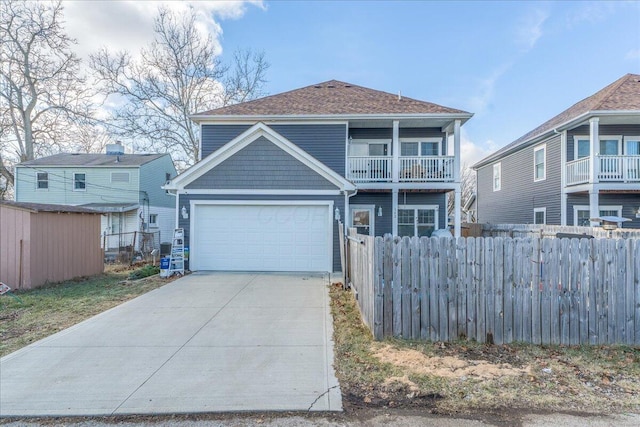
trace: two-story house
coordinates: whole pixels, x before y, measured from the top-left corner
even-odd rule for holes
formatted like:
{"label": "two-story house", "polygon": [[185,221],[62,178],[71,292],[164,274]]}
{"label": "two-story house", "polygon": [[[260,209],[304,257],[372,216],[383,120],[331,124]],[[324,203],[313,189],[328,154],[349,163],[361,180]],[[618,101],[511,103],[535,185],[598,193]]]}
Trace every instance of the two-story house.
{"label": "two-story house", "polygon": [[477,214],[479,223],[516,223],[591,226],[599,225],[589,220],[603,216],[621,216],[633,220],[620,224],[626,228],[640,228],[640,75],[628,74],[591,96],[581,101],[474,165],[477,175]]}
{"label": "two-story house", "polygon": [[122,234],[138,231],[160,232],[160,242],[170,242],[175,222],[176,199],[161,188],[166,182],[178,174],[169,154],[125,154],[121,144],[109,144],[106,154],[93,153],[89,154],[63,153],[20,163],[15,167],[15,201],[26,202],[81,206],[103,213],[101,223],[101,234],[113,236],[108,237],[106,250],[123,246]]}
{"label": "two-story house", "polygon": [[433,230],[447,227],[446,197],[449,192],[456,202],[455,234],[460,234],[460,126],[473,115],[463,111],[333,80],[283,93],[198,114],[192,117],[201,127],[201,161],[164,187],[177,194],[179,225],[185,229],[186,244],[190,247],[190,269],[195,270],[315,271],[340,271],[338,219],[366,234],[379,236],[385,233],[407,236],[429,236]]}

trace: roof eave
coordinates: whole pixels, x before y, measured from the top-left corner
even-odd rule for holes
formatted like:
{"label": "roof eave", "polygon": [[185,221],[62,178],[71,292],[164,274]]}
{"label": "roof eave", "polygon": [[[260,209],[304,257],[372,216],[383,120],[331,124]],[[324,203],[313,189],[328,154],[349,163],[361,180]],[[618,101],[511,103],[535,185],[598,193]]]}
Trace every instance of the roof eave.
{"label": "roof eave", "polygon": [[632,115],[636,115],[640,116],[640,111],[636,110],[592,110],[581,114],[569,120],[530,138],[513,147],[509,150],[501,153],[499,155],[491,154],[471,167],[474,171],[519,150],[547,138],[556,132],[567,130],[575,127],[591,117],[598,116]]}
{"label": "roof eave", "polygon": [[208,121],[214,122],[219,121],[266,121],[327,120],[357,120],[368,119],[372,120],[389,119],[442,119],[444,118],[453,120],[458,119],[465,121],[469,120],[473,115],[473,113],[463,112],[458,113],[430,113],[418,114],[414,113],[406,114],[336,114],[292,115],[211,115],[201,114],[191,115],[190,118],[197,123]]}

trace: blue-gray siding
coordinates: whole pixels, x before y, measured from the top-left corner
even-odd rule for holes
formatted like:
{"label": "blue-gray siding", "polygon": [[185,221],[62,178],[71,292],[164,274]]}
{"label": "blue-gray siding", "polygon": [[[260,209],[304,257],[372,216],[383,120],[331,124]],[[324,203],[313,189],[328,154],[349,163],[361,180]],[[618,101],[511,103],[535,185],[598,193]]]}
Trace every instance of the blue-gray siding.
{"label": "blue-gray siding", "polygon": [[[477,172],[477,196],[478,221],[485,223],[516,223],[529,224],[533,223],[534,213],[534,208],[546,208],[546,223],[560,225],[561,162],[560,135],[555,135],[540,143],[527,147],[481,168]],[[534,165],[533,154],[535,149],[546,142],[546,180],[534,182]],[[493,165],[501,162],[502,177],[500,191],[493,192]]]}
{"label": "blue-gray siding", "polygon": [[[269,201],[273,200],[282,201],[290,201],[295,200],[306,201],[329,200],[334,202],[334,209],[337,207],[343,215],[344,213],[344,196],[288,196],[276,195],[272,196],[262,195],[253,197],[249,197],[245,195],[218,195],[214,196],[208,195],[179,195],[179,207],[185,206],[190,207],[190,200],[260,200]],[[333,271],[341,271],[339,240],[338,226],[336,221],[333,221]],[[185,228],[185,245],[190,247],[190,219],[184,219],[180,214],[179,219],[179,227]],[[224,245],[224,241],[219,243]]]}
{"label": "blue-gray siding", "polygon": [[[636,212],[640,205],[640,194],[599,194],[599,206],[610,205],[623,206],[622,216],[633,221],[623,223],[623,228],[640,228],[640,218],[636,218]],[[589,194],[568,194],[567,203],[567,225],[574,225],[574,206],[578,205],[589,206]]]}
{"label": "blue-gray siding", "polygon": [[[286,125],[275,125],[269,126],[275,131],[339,174],[344,176],[345,168],[345,158],[346,124],[288,124]],[[202,125],[202,158],[206,157],[239,135],[250,127],[249,125]]]}
{"label": "blue-gray siding", "polygon": [[197,179],[185,188],[190,189],[324,189],[335,190],[336,186],[299,161],[264,137],[260,137],[253,142]]}
{"label": "blue-gray siding", "polygon": [[169,154],[168,154],[153,161],[140,166],[140,183],[141,197],[140,204],[147,202],[143,199],[146,194],[150,206],[166,207],[171,208],[175,206],[175,198],[161,188],[166,182],[168,173],[170,179],[175,178],[177,174],[175,167]]}

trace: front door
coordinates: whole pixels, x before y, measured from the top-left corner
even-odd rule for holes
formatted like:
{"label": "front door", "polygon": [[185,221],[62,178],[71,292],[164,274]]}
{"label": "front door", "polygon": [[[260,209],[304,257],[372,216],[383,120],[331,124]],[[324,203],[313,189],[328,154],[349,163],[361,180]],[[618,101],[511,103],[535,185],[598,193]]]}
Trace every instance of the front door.
{"label": "front door", "polygon": [[365,235],[374,236],[374,214],[375,206],[354,206],[356,205],[350,207],[350,212],[351,226],[357,229],[357,233]]}

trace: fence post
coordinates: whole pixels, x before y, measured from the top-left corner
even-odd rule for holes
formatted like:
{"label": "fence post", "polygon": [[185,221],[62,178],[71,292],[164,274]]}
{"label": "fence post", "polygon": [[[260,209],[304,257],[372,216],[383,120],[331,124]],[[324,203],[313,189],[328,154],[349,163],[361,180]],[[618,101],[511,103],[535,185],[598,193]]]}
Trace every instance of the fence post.
{"label": "fence post", "polygon": [[374,257],[373,261],[374,265],[374,295],[375,297],[373,311],[373,332],[376,340],[382,340],[384,336],[383,324],[384,308],[384,293],[383,282],[384,284],[383,271],[384,241],[381,237],[376,237],[374,241]]}

